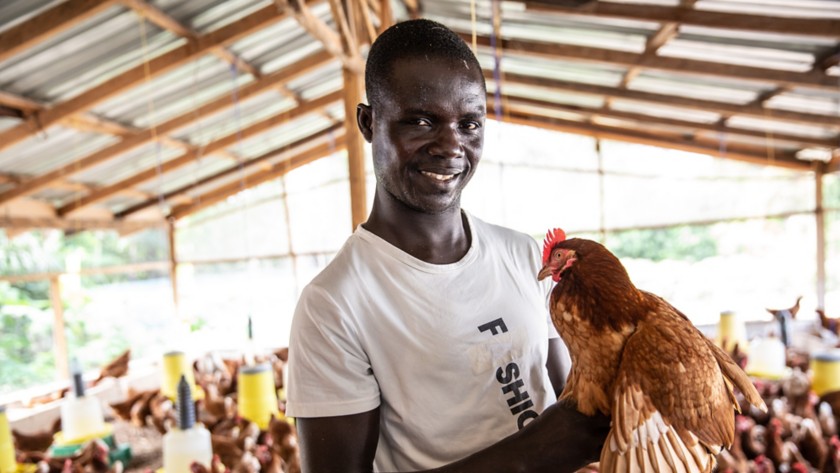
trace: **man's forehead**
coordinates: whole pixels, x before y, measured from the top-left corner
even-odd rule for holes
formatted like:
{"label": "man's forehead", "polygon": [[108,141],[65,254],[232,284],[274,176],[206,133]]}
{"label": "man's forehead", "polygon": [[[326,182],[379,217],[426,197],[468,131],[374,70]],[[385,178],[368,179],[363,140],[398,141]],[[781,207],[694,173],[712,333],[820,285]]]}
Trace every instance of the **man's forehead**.
{"label": "man's forehead", "polygon": [[387,98],[404,104],[408,102],[420,104],[426,102],[433,102],[440,101],[442,96],[449,100],[472,105],[483,110],[486,100],[486,94],[482,77],[479,72],[457,64],[459,61],[448,59],[427,60],[423,58],[417,59],[402,59],[394,63],[393,68],[384,84],[385,88],[382,92],[383,98]]}

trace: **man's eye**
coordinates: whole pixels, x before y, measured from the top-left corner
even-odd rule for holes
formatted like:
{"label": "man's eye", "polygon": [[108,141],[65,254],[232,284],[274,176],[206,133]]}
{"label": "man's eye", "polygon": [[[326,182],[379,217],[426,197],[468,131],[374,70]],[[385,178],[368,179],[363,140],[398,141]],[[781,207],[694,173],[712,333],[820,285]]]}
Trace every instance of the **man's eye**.
{"label": "man's eye", "polygon": [[476,130],[481,126],[476,122],[471,122],[473,121],[469,122],[466,122],[463,126],[464,129],[471,130]]}
{"label": "man's eye", "polygon": [[422,119],[418,119],[414,120],[414,124],[415,124],[419,126],[431,126],[431,122],[429,120],[420,118]]}

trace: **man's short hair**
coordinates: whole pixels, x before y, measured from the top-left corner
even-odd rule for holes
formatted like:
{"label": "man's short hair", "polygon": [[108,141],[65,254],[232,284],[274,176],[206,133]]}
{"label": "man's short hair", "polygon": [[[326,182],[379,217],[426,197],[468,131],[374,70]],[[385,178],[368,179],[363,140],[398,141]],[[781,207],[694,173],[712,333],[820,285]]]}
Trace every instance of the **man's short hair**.
{"label": "man's short hair", "polygon": [[446,59],[463,62],[478,75],[485,90],[486,86],[479,62],[467,44],[454,32],[442,24],[428,19],[416,19],[395,24],[382,33],[373,43],[368,54],[365,75],[365,88],[370,105],[376,107],[381,101],[383,91],[389,89],[388,81],[392,75],[394,63],[399,60],[423,57]]}

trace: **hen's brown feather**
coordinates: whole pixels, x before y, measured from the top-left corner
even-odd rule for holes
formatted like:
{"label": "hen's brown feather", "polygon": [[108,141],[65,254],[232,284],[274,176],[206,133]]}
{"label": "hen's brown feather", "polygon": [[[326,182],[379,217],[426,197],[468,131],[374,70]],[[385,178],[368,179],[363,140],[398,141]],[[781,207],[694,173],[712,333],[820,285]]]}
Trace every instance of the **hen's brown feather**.
{"label": "hen's brown feather", "polygon": [[592,241],[574,239],[562,242],[556,247],[568,252],[573,264],[563,261],[564,271],[550,298],[552,319],[570,351],[573,366],[562,397],[574,399],[582,413],[592,414],[598,411],[612,415],[613,425],[601,456],[601,472],[643,471],[711,471],[721,447],[732,445],[734,437],[734,411],[739,407],[732,391],[734,385],[756,406],[764,405],[749,379],[727,355],[716,347],[680,312],[663,299],[635,288],[619,260],[602,246]]}

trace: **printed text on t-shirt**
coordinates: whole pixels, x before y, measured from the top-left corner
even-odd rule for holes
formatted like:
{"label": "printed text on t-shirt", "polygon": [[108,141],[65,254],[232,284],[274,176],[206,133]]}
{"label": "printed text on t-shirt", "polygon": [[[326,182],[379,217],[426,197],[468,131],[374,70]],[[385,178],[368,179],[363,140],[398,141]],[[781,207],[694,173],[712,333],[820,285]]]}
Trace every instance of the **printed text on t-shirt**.
{"label": "printed text on t-shirt", "polygon": [[[506,396],[508,406],[512,415],[516,416],[518,428],[523,428],[527,422],[535,418],[539,415],[532,409],[534,405],[527,390],[523,389],[525,384],[523,380],[520,376],[520,368],[515,362],[511,362],[502,367],[498,367],[496,371],[496,379],[501,385],[502,393]],[[483,333],[488,332],[493,336],[508,332],[505,322],[502,318],[499,318],[478,326],[478,330]]]}

